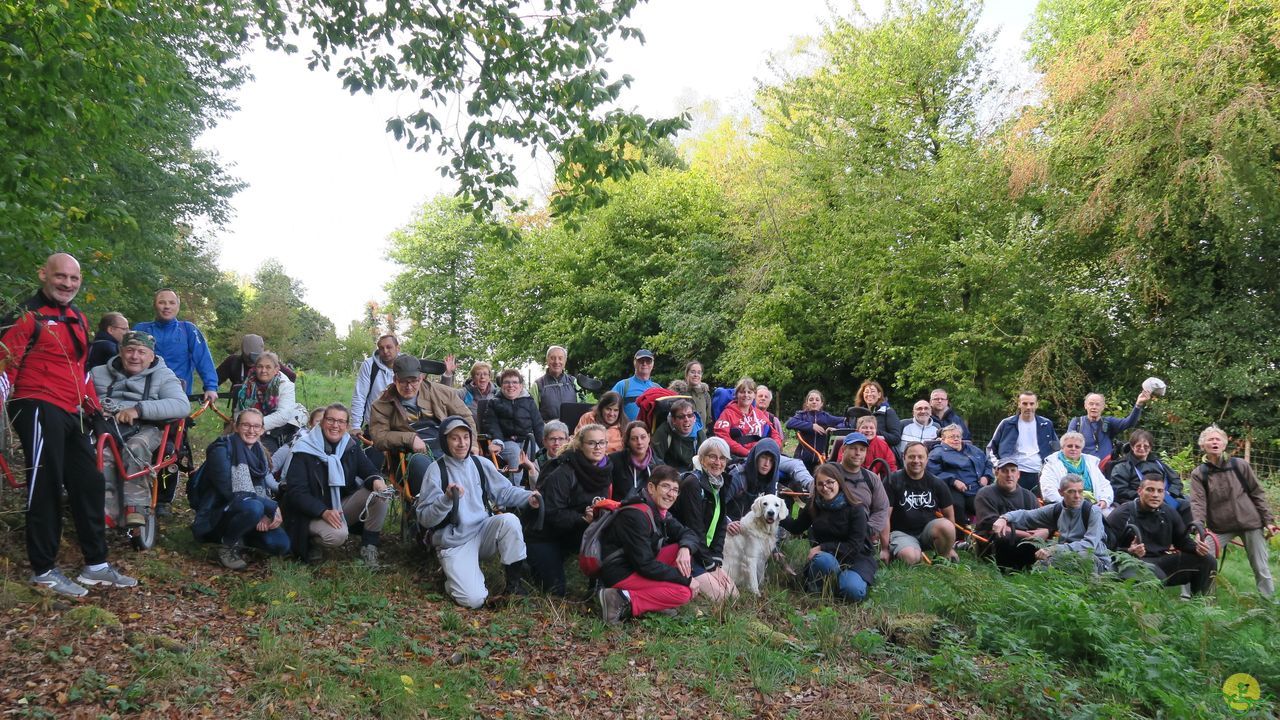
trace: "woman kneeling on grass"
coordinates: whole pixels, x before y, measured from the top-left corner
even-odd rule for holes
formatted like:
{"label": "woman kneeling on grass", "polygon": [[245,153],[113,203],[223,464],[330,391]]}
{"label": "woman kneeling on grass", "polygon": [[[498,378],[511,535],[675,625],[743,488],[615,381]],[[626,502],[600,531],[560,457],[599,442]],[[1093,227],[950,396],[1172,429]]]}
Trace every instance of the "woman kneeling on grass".
{"label": "woman kneeling on grass", "polygon": [[605,587],[599,594],[603,618],[607,624],[617,624],[628,618],[637,617],[649,612],[671,612],[691,601],[692,554],[699,546],[698,538],[669,512],[680,492],[678,472],[670,466],[660,465],[653,468],[646,487],[623,503],[611,524],[604,530],[601,545],[602,562],[600,581]]}
{"label": "woman kneeling on grass", "polygon": [[834,463],[824,463],[816,468],[813,492],[806,507],[796,519],[785,518],[780,525],[795,535],[808,531],[811,547],[805,569],[806,589],[814,593],[821,592],[828,576],[835,580],[835,590],[838,597],[854,602],[863,601],[873,581],[877,566],[869,529],[867,512],[844,481],[840,466]]}

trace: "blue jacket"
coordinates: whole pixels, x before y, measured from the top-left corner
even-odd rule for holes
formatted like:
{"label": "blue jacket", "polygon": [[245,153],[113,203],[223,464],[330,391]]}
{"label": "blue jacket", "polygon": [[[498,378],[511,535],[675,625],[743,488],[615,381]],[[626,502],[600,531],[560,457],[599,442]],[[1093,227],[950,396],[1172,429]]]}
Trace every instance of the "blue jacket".
{"label": "blue jacket", "polygon": [[1122,432],[1136,425],[1142,415],[1142,408],[1136,404],[1127,418],[1119,418],[1112,416],[1101,416],[1097,422],[1089,421],[1086,415],[1072,418],[1068,425],[1067,431],[1080,432],[1084,437],[1084,452],[1100,459],[1105,458],[1113,453],[1113,439]]}
{"label": "blue jacket", "polygon": [[940,443],[930,452],[927,469],[929,473],[944,481],[950,489],[954,480],[958,479],[965,483],[966,487],[964,494],[968,496],[976,495],[980,488],[979,478],[986,476],[989,482],[995,479],[991,463],[983,451],[971,443],[965,442],[959,451],[944,443]]}
{"label": "blue jacket", "polygon": [[945,413],[940,417],[936,416],[932,416],[935,422],[939,423],[939,430],[951,424],[956,424],[962,429],[962,438],[967,441],[972,441],[971,432],[961,415],[952,408],[949,407]]}
{"label": "blue jacket", "polygon": [[[986,449],[998,459],[1012,457],[1017,454],[1018,428],[1018,414],[1003,419],[998,425]],[[1054,452],[1059,450],[1058,436],[1051,420],[1045,417],[1037,415],[1035,417],[1037,439],[1039,448],[1039,455],[1042,460]]]}
{"label": "blue jacket", "polygon": [[616,382],[612,389],[622,397],[623,405],[623,411],[629,421],[637,420],[639,410],[636,401],[644,392],[652,388],[662,387],[659,383],[652,380],[641,380],[633,374],[631,377]]}
{"label": "blue jacket", "polygon": [[176,319],[168,321],[159,320],[135,323],[134,330],[151,334],[156,340],[155,353],[163,358],[165,363],[183,384],[184,390],[192,394],[194,374],[199,373],[204,391],[217,391],[218,381],[215,365],[207,342],[198,328],[190,322]]}

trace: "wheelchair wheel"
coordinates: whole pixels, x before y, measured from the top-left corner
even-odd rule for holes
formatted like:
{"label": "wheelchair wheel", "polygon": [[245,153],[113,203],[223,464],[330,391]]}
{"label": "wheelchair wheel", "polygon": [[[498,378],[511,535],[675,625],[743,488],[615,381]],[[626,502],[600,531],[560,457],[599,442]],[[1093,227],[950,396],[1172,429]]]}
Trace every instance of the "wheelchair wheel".
{"label": "wheelchair wheel", "polygon": [[141,551],[150,549],[155,546],[158,536],[158,520],[152,509],[144,507],[143,512],[145,521],[143,525],[129,529],[130,541],[134,549]]}

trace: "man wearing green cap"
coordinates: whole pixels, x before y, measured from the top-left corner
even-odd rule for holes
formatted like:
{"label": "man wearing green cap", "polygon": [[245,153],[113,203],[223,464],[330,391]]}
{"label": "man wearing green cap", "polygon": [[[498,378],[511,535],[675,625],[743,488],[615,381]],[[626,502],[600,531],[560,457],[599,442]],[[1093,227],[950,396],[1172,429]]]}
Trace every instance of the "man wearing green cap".
{"label": "man wearing green cap", "polygon": [[[91,376],[109,425],[124,442],[119,451],[129,475],[136,473],[152,462],[161,440],[164,423],[187,417],[190,406],[181,382],[154,351],[155,341],[151,335],[131,330],[121,339],[119,355],[92,370]],[[125,527],[145,524],[141,508],[150,504],[150,494],[145,475],[123,483],[123,508],[117,495],[116,469],[113,454],[108,452],[104,458],[103,472],[106,478],[105,512],[119,524],[122,519]]]}

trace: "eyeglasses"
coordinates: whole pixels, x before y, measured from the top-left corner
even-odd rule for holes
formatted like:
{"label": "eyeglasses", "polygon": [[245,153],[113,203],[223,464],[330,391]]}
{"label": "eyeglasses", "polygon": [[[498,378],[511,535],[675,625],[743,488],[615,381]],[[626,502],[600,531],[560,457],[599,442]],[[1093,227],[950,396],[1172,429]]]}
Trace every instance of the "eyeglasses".
{"label": "eyeglasses", "polygon": [[322,419],[322,423],[330,425],[347,425],[347,419],[333,418],[329,418],[327,417]]}
{"label": "eyeglasses", "polygon": [[718,462],[720,463],[727,462],[727,458],[722,455],[714,454],[708,454],[702,458],[703,462]]}
{"label": "eyeglasses", "polygon": [[583,445],[593,448],[598,448],[607,446],[608,442],[606,438],[601,440],[592,440],[584,441]]}
{"label": "eyeglasses", "polygon": [[242,429],[254,431],[260,431],[264,429],[264,426],[261,424],[240,423],[236,426]]}
{"label": "eyeglasses", "polygon": [[691,419],[695,417],[694,413],[688,413],[686,414],[679,414],[672,416],[676,419],[680,420],[687,419]]}

